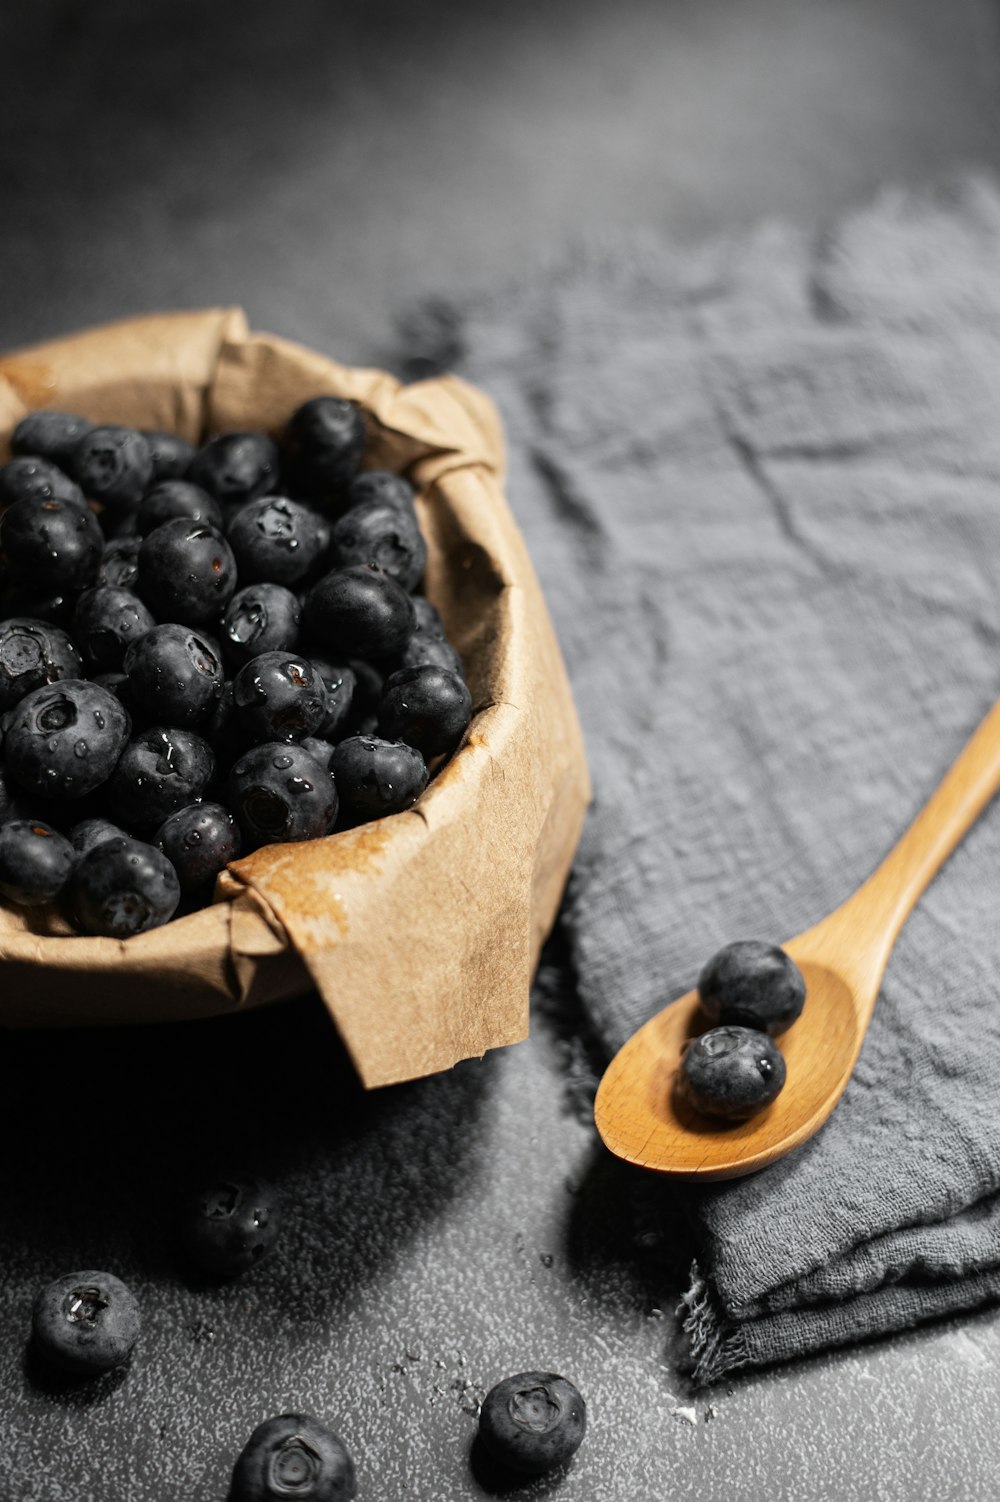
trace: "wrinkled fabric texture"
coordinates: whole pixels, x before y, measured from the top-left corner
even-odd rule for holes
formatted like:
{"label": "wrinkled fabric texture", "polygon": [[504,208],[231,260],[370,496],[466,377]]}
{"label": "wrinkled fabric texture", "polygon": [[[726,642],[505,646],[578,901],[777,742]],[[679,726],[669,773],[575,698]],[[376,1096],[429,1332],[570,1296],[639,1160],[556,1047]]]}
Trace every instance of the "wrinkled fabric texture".
{"label": "wrinkled fabric texture", "polygon": [[[509,497],[540,575],[566,657],[586,737],[595,796],[564,908],[584,1008],[610,1052],[668,999],[690,988],[707,956],[735,937],[787,938],[811,925],[852,891],[902,832],[1000,691],[1000,196],[974,181],[930,201],[890,193],[816,238],[779,225],[692,252],[643,241],[592,249],[495,295],[436,310],[416,341],[417,356],[433,362],[435,341],[500,403],[509,441]],[[930,888],[898,941],[856,1073],[827,1127],[794,1155],[752,1178],[684,1191],[701,1252],[684,1308],[696,1381],[893,1330],[988,1301],[1000,1294],[1000,805],[992,805]]]}

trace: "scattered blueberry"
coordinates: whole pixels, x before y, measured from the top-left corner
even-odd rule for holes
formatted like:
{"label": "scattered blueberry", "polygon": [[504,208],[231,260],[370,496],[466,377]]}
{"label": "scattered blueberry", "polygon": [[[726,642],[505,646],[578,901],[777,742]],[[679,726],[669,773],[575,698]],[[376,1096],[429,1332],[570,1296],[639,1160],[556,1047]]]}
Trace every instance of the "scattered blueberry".
{"label": "scattered blueberry", "polygon": [[280,1229],[280,1207],[277,1194],[271,1186],[247,1174],[235,1174],[223,1178],[194,1194],[183,1212],[181,1235],[185,1253],[200,1269],[218,1276],[231,1277],[245,1273],[270,1252]]}
{"label": "scattered blueberry", "polygon": [[18,501],[7,509],[0,520],[0,543],[8,566],[31,580],[32,584],[55,590],[81,588],[92,582],[97,572],[104,543],[99,523],[90,509],[59,499]]}
{"label": "scattered blueberry", "polygon": [[415,517],[415,492],[409,482],[401,475],[382,470],[368,470],[357,475],[348,488],[346,496],[346,507],[352,508],[372,502],[395,507]]}
{"label": "scattered blueberry", "polygon": [[269,496],[242,507],[228,527],[228,537],[242,580],[247,582],[266,581],[289,585],[306,578],[313,570],[325,552],[328,542],[328,533],[320,518],[306,506],[285,497]]}
{"label": "scattered blueberry", "polygon": [[126,426],[114,424],[93,428],[82,437],[72,454],[71,471],[86,496],[117,509],[134,509],[151,481],[153,473],[153,462],[149,441],[138,431]]}
{"label": "scattered blueberry", "polygon": [[203,489],[183,479],[165,479],[152,486],[145,494],[140,502],[135,518],[137,531],[143,538],[165,522],[183,518],[203,522],[221,532],[223,525],[222,511],[217,501]]}
{"label": "scattered blueberry", "polygon": [[742,940],[728,944],[716,953],[703,969],[697,982],[702,1009],[713,1024],[732,1024],[764,1031],[774,1036],[788,1028],[802,1012],[806,995],[806,982],[795,962],[779,947],[758,940]]}
{"label": "scattered blueberry", "polygon": [[39,1291],[32,1308],[32,1332],[35,1348],[42,1357],[61,1370],[83,1376],[95,1375],[119,1366],[127,1360],[134,1346],[140,1330],[140,1314],[135,1298],[126,1285],[109,1272],[86,1270],[62,1276]]}
{"label": "scattered blueberry", "polygon": [[782,1090],[786,1076],[785,1060],[773,1040],[767,1033],[741,1026],[720,1026],[692,1039],[685,1047],[677,1079],[677,1089],[680,1099],[704,1114],[742,1121],[770,1104]]}
{"label": "scattered blueberry", "polygon": [[336,746],[331,767],[344,811],[357,822],[383,817],[409,808],[423,792],[428,780],[427,768],[419,751],[400,742],[391,742],[377,737],[357,735],[344,740]]}
{"label": "scattered blueberry", "polygon": [[583,1398],[573,1383],[556,1374],[531,1371],[514,1375],[496,1384],[487,1395],[480,1410],[478,1436],[483,1448],[496,1462],[514,1472],[527,1475],[541,1474],[567,1462],[578,1450],[586,1432],[586,1406]]}
{"label": "scattered blueberry", "polygon": [[278,481],[280,470],[280,458],[277,447],[265,434],[252,432],[236,432],[217,437],[198,450],[188,467],[187,478],[207,491],[222,503],[247,502],[272,492]]}
{"label": "scattered blueberry", "polygon": [[0,622],[0,711],[12,708],[28,693],[40,686],[67,678],[80,678],[83,670],[82,660],[76,647],[66,632],[46,621],[19,617],[14,617]]}
{"label": "scattered blueberry", "polygon": [[167,858],[153,845],[123,836],[98,843],[79,859],[69,885],[73,909],[79,926],[84,933],[124,939],[166,923],[173,916],[180,898],[178,878]]}
{"label": "scattered blueberry", "polygon": [[219,656],[200,633],[186,626],[168,623],[152,628],[127,649],[123,662],[131,698],[147,715],[160,717],[161,722],[183,726],[197,724],[210,716],[222,692],[224,673]]}
{"label": "scattered blueberry", "polygon": [[146,536],[139,551],[137,591],[160,619],[205,628],[218,621],[236,587],[236,564],[230,547],[220,532],[205,523],[183,518],[177,518],[162,524]]}
{"label": "scattered blueberry", "polygon": [[365,565],[333,570],[314,585],[307,598],[305,621],[322,645],[337,655],[352,657],[390,658],[402,651],[412,632],[414,620],[414,609],[410,596],[391,576],[376,568]]}
{"label": "scattered blueberry", "polygon": [[193,731],[160,726],[145,730],[125,747],[107,786],[107,805],[116,819],[132,829],[153,829],[177,810],[200,800],[215,774],[215,757],[207,741]]}
{"label": "scattered blueberry", "polygon": [[15,427],[11,439],[11,449],[14,455],[39,456],[61,466],[65,465],[84,436],[93,430],[95,424],[80,415],[48,410],[37,410],[27,414]]}
{"label": "scattered blueberry", "polygon": [[87,502],[79,486],[55,463],[45,457],[25,456],[15,458],[0,468],[0,510],[22,500],[36,501],[57,500],[85,507]]}
{"label": "scattered blueberry", "polygon": [[286,446],[297,490],[339,510],[339,499],[358,471],[364,450],[366,437],[363,414],[357,405],[349,400],[328,396],[321,396],[305,402],[293,414],[286,429]]}
{"label": "scattered blueberry", "polygon": [[338,804],[337,790],[327,769],[314,760],[300,745],[273,742],[254,747],[236,761],[229,774],[227,803],[235,813],[248,850],[265,844],[318,838],[330,832],[336,819]]}
{"label": "scattered blueberry", "polygon": [[467,729],[471,718],[471,698],[464,680],[454,673],[439,667],[425,665],[398,670],[386,679],[379,711],[379,734],[387,739],[403,741],[419,750],[425,759],[452,751]]}
{"label": "scattered blueberry", "polygon": [[183,478],[194,456],[194,446],[180,435],[150,430],[142,430],[150,449],[153,467],[153,484],[162,480]]}
{"label": "scattered blueberry", "polygon": [[280,1502],[287,1498],[301,1498],[313,1502],[352,1502],[356,1495],[356,1475],[351,1455],[341,1440],[326,1426],[312,1416],[303,1414],[286,1414],[266,1420],[253,1431],[234,1467],[230,1494],[232,1502]]}
{"label": "scattered blueberry", "polygon": [[222,640],[229,658],[239,667],[265,652],[295,649],[299,634],[301,608],[295,595],[279,584],[262,582],[249,585],[237,591],[227,606],[222,627]]}
{"label": "scattered blueberry", "polygon": [[77,856],[82,856],[98,845],[109,839],[127,837],[125,831],[118,826],[101,817],[93,817],[82,820],[69,829],[68,838]]}
{"label": "scattered blueberry", "polygon": [[299,741],[318,730],[327,716],[327,696],[322,678],[311,662],[304,657],[284,652],[265,652],[245,664],[233,679],[234,707],[249,741]]}
{"label": "scattered blueberry", "polygon": [[205,802],[182,807],[167,818],[156,832],[154,842],[175,868],[183,894],[209,898],[217,875],[240,854],[241,843],[236,821],[228,809],[217,803]]}
{"label": "scattered blueberry", "polygon": [[85,591],[78,599],[73,620],[73,635],[89,667],[99,672],[121,670],[127,648],[155,626],[154,618],[142,600],[131,591],[108,586],[98,586]]}
{"label": "scattered blueberry", "polygon": [[125,746],[130,730],[130,717],[118,699],[101,686],[83,679],[68,679],[36,689],[24,697],[11,714],[4,741],[7,764],[16,781],[27,791],[54,798],[80,798],[108,780]]}
{"label": "scattered blueberry", "polygon": [[71,875],[76,857],[74,849],[68,840],[50,825],[39,820],[16,819],[0,825],[0,893],[18,905],[33,906],[51,902],[63,888]]}

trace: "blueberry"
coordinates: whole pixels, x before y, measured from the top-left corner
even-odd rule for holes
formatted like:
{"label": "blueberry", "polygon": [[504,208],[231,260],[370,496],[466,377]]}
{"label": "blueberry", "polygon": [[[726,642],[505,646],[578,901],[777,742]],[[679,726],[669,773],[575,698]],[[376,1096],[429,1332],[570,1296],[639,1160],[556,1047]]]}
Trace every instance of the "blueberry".
{"label": "blueberry", "polygon": [[221,532],[223,527],[222,511],[217,501],[203,489],[183,479],[165,479],[153,485],[145,494],[139,504],[135,519],[138,532],[143,538],[165,522],[183,518],[203,522]]}
{"label": "blueberry", "polygon": [[329,534],[315,513],[300,503],[281,496],[268,496],[243,507],[230,524],[228,531],[229,542],[237,562],[241,581],[268,581],[288,585],[306,578],[313,570],[325,552]]}
{"label": "blueberry", "polygon": [[264,652],[295,649],[299,634],[301,608],[295,595],[279,584],[263,582],[249,585],[237,591],[228,604],[223,621],[222,639],[229,658],[240,667]]}
{"label": "blueberry", "polygon": [[321,643],[338,655],[379,659],[389,658],[402,651],[413,630],[414,610],[410,596],[392,577],[378,569],[365,565],[333,570],[314,585],[307,598],[305,614],[306,622]]}
{"label": "blueberry", "polygon": [[77,923],[84,933],[124,939],[164,924],[173,916],[180,898],[178,878],[167,858],[155,847],[139,840],[123,836],[101,842],[79,858],[70,883],[70,896]]}
{"label": "blueberry", "polygon": [[234,1467],[230,1494],[231,1502],[280,1502],[287,1498],[299,1498],[313,1502],[352,1502],[356,1495],[356,1479],[353,1461],[345,1445],[330,1429],[309,1414],[286,1414],[266,1420],[253,1431]]}
{"label": "blueberry", "polygon": [[45,621],[14,616],[0,623],[0,711],[12,708],[28,693],[40,686],[67,678],[81,678],[83,669],[82,661],[75,645],[63,630]]}
{"label": "blueberry", "polygon": [[56,798],[78,799],[108,780],[127,742],[131,726],[128,713],[115,696],[95,683],[79,679],[69,679],[35,689],[20,701],[10,718],[5,740],[7,764],[16,781],[29,792]]}
{"label": "blueberry", "polygon": [[153,467],[152,480],[154,484],[162,480],[183,478],[194,456],[194,446],[187,440],[176,434],[152,430],[141,430],[149,445]]}
{"label": "blueberry", "polygon": [[397,506],[371,501],[347,510],[334,525],[331,536],[332,561],[341,567],[367,563],[375,565],[394,578],[408,591],[414,590],[422,577],[427,559],[426,545],[413,515]]}
{"label": "blueberry", "polygon": [[445,638],[430,635],[423,631],[415,631],[408,639],[398,659],[398,669],[431,666],[446,670],[464,679],[464,666],[456,649]]}
{"label": "blueberry", "polygon": [[377,713],[384,686],[385,674],[373,664],[363,659],[355,658],[350,660],[349,665],[355,677],[350,716],[342,734],[374,734],[377,726]]}
{"label": "blueberry", "polygon": [[471,696],[462,678],[446,669],[427,665],[402,669],[387,677],[379,712],[379,733],[387,739],[403,741],[419,750],[425,759],[453,750],[467,728],[471,718]]}
{"label": "blueberry", "polygon": [[68,832],[68,838],[77,856],[82,856],[100,844],[110,839],[126,837],[126,832],[118,826],[101,817],[93,817],[82,820],[71,827]]}
{"label": "blueberry", "polygon": [[152,480],[153,464],[149,441],[138,431],[126,426],[113,424],[94,428],[82,437],[73,453],[71,463],[72,474],[88,497],[102,502],[111,508],[134,510]]}
{"label": "blueberry", "polygon": [[[349,726],[357,681],[355,670],[350,665],[333,663],[326,659],[314,657],[310,660],[323,681],[327,697],[327,713],[316,733],[325,740],[335,742],[346,734]],[[381,686],[381,674],[377,676]]]}
{"label": "blueberry", "polygon": [[41,457],[61,466],[69,460],[82,438],[94,429],[95,424],[80,415],[48,410],[39,410],[29,413],[19,421],[14,429],[11,440],[11,450],[16,455]]}
{"label": "blueberry", "polygon": [[567,1462],[578,1450],[586,1431],[586,1406],[583,1398],[573,1383],[556,1374],[530,1371],[512,1376],[496,1384],[486,1396],[480,1411],[478,1436],[483,1448],[499,1464],[518,1474],[537,1475]]}
{"label": "blueberry", "polygon": [[422,755],[411,746],[374,737],[357,735],[342,741],[336,746],[331,768],[345,812],[358,822],[377,818],[404,810],[414,803],[427,786],[428,774]]}
{"label": "blueberry", "polygon": [[330,774],[299,745],[273,742],[253,747],[236,761],[229,774],[227,802],[236,815],[247,847],[251,849],[263,844],[313,839],[328,834],[335,822],[338,804],[337,791]]}
{"label": "blueberry", "polygon": [[127,648],[155,626],[155,621],[145,604],[133,592],[113,587],[99,586],[85,591],[78,599],[74,615],[73,628],[74,636],[90,668],[97,671],[116,671],[121,669]]}
{"label": "blueberry", "polygon": [[183,893],[210,898],[216,877],[240,853],[241,841],[234,817],[229,810],[217,803],[200,803],[186,806],[171,814],[155,833],[154,842],[174,866]]}
{"label": "blueberry", "polygon": [[806,995],[805,980],[794,961],[779,947],[758,940],[744,940],[731,943],[718,951],[706,965],[699,976],[698,989],[702,1007],[711,1023],[733,1024],[764,1031],[774,1036],[788,1028],[801,1015]]}
{"label": "blueberry", "polygon": [[126,1285],[110,1273],[94,1270],[69,1273],[41,1289],[34,1301],[32,1312],[32,1335],[37,1352],[58,1369],[79,1375],[95,1375],[121,1365],[130,1355],[140,1331],[140,1314],[135,1298]]}
{"label": "blueberry", "polygon": [[327,716],[327,697],[322,678],[310,661],[304,657],[283,652],[266,652],[254,658],[239,671],[233,681],[235,710],[248,738],[255,741],[298,741],[318,730]]}
{"label": "blueberry", "polygon": [[182,624],[169,623],[154,627],[127,649],[123,663],[131,697],[141,710],[167,723],[183,726],[197,724],[210,716],[221,694],[224,678],[222,662],[203,635]]}
{"label": "blueberry", "polygon": [[316,761],[332,773],[332,758],[335,747],[333,743],[327,740],[312,736],[304,738],[300,743],[302,747]]}
{"label": "blueberry", "polygon": [[178,518],[160,525],[145,538],[139,551],[137,590],[153,612],[163,620],[204,627],[218,621],[236,587],[236,563],[228,544],[220,532],[204,523],[183,518]]}
{"label": "blueberry", "polygon": [[57,500],[85,507],[88,503],[79,487],[57,464],[46,458],[26,455],[11,460],[0,469],[0,510],[22,500],[34,501]]}
{"label": "blueberry", "polygon": [[413,596],[413,602],[415,618],[414,633],[428,638],[445,639],[446,635],[444,623],[436,607],[425,596]]}
{"label": "blueberry", "polygon": [[95,579],[104,544],[99,522],[89,509],[64,500],[52,499],[39,501],[22,500],[9,507],[0,520],[0,541],[8,566],[30,579],[33,585],[56,590],[82,588]]}
{"label": "blueberry", "polygon": [[357,475],[348,488],[346,496],[346,505],[351,508],[372,502],[395,507],[415,517],[414,488],[403,476],[385,470],[368,470]]}
{"label": "blueberry", "polygon": [[253,432],[236,432],[217,437],[198,450],[188,467],[187,478],[206,490],[220,502],[247,502],[272,492],[279,478],[280,458],[276,445],[264,434]]}
{"label": "blueberry", "polygon": [[143,829],[155,828],[175,811],[200,800],[215,774],[215,757],[207,741],[193,731],[157,726],[144,731],[125,747],[107,786],[107,804],[114,817],[127,826]]}
{"label": "blueberry", "polygon": [[685,1047],[677,1078],[677,1091],[680,1099],[701,1113],[734,1120],[746,1119],[772,1102],[782,1090],[786,1076],[785,1062],[777,1046],[767,1033],[741,1026],[721,1026],[713,1029],[690,1041]]}
{"label": "blueberry", "polygon": [[182,1244],[187,1255],[199,1268],[216,1276],[231,1277],[245,1273],[271,1251],[280,1230],[280,1205],[278,1196],[272,1187],[252,1176],[240,1173],[223,1177],[194,1194],[184,1208],[180,1227]]}
{"label": "blueberry", "polygon": [[364,451],[366,435],[364,417],[359,407],[351,401],[331,396],[322,396],[307,401],[295,410],[287,426],[285,440],[296,485],[301,493],[326,503],[336,503],[357,473]]}
{"label": "blueberry", "polygon": [[133,590],[138,580],[138,559],[142,538],[137,535],[118,539],[107,544],[97,572],[96,584]]}
{"label": "blueberry", "polygon": [[71,875],[76,857],[72,844],[50,825],[39,820],[15,819],[0,826],[0,893],[18,905],[33,906],[51,902],[63,888]]}

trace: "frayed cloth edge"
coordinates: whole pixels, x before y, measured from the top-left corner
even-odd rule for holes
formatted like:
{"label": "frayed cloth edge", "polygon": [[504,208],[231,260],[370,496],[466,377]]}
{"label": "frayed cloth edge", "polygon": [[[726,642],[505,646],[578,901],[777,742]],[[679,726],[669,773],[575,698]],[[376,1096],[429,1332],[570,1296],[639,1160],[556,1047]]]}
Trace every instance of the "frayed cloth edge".
{"label": "frayed cloth edge", "polygon": [[682,1336],[680,1363],[695,1388],[711,1386],[730,1373],[751,1364],[743,1330],[723,1315],[708,1281],[696,1261],[691,1264],[689,1287],[683,1294],[677,1310]]}

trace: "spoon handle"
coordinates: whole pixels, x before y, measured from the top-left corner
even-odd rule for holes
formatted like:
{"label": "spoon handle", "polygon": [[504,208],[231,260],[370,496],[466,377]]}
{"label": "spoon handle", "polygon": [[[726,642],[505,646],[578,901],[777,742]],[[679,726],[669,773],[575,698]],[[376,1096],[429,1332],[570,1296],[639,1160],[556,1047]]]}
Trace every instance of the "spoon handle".
{"label": "spoon handle", "polygon": [[902,927],[923,891],[1000,788],[1000,701],[987,714],[918,815],[874,872],[831,917],[850,924],[859,959],[884,964]]}

